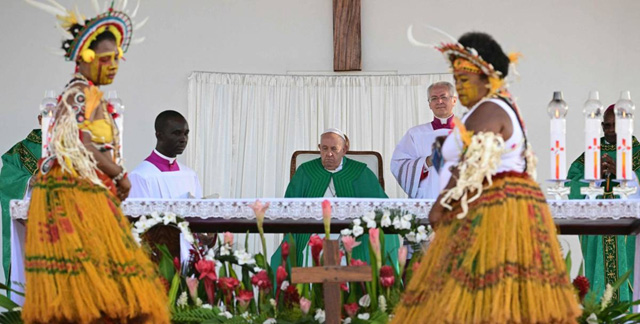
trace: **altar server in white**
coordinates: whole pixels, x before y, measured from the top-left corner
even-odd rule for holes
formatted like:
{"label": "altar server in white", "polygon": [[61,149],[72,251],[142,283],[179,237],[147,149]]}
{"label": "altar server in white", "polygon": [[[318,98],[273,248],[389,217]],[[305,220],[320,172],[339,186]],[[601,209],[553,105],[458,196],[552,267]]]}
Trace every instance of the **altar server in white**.
{"label": "altar server in white", "polygon": [[431,84],[427,90],[429,106],[434,115],[433,121],[413,127],[407,131],[394,150],[391,161],[391,171],[400,185],[410,198],[436,198],[439,193],[439,176],[433,164],[432,148],[437,137],[448,135],[453,126],[453,108],[456,103],[455,88],[451,83],[442,81]]}
{"label": "altar server in white", "polygon": [[202,188],[195,171],[178,162],[176,157],[182,153],[186,147],[188,141],[189,129],[187,121],[180,113],[170,110],[159,113],[155,121],[155,133],[157,141],[156,147],[148,157],[128,174],[131,182],[131,189],[128,198],[202,198]]}

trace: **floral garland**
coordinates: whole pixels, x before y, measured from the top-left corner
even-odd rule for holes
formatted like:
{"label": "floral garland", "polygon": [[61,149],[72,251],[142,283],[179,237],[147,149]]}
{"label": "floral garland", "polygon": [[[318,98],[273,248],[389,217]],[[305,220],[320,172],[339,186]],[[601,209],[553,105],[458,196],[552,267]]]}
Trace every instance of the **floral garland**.
{"label": "floral garland", "polygon": [[193,235],[189,227],[189,223],[182,218],[171,212],[161,214],[155,211],[149,215],[145,215],[139,218],[133,225],[132,232],[134,240],[140,245],[142,241],[141,236],[143,234],[153,227],[160,224],[167,225],[174,224],[180,230],[184,237],[190,244],[194,244],[195,240]]}
{"label": "floral garland", "polygon": [[354,219],[350,228],[342,229],[341,236],[352,236],[356,238],[365,233],[365,229],[369,229],[382,228],[386,234],[396,233],[400,235],[408,241],[414,244],[419,244],[428,241],[432,230],[430,226],[420,225],[416,215],[396,209],[389,210],[376,210],[367,213],[360,218]]}

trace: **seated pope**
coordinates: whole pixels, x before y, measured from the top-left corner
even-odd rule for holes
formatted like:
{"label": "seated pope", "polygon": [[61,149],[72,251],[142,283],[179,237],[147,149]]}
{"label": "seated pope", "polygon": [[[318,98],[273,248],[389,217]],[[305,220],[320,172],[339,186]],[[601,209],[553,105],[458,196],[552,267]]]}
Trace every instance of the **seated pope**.
{"label": "seated pope", "polygon": [[[341,130],[334,128],[329,128],[321,134],[319,148],[320,158],[309,161],[300,165],[291,179],[285,193],[285,198],[319,198],[323,197],[332,198],[336,197],[343,198],[388,198],[381,186],[376,176],[365,164],[346,157],[349,147],[349,139]],[[304,265],[304,250],[308,243],[311,234],[294,234],[298,267]],[[363,235],[358,239],[364,243],[353,249],[353,258],[369,262],[368,235]],[[397,253],[390,253],[399,248],[399,242],[396,235],[389,235],[385,240],[385,251],[391,255],[392,262],[396,263]],[[280,265],[281,261],[280,247],[271,258],[271,265],[275,269]],[[289,239],[285,235],[285,240]]]}

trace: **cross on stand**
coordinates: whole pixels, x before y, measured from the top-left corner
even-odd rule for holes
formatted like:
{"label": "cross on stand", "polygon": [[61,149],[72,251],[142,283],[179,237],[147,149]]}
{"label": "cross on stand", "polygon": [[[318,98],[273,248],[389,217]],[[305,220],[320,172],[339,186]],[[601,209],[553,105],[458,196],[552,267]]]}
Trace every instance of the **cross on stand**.
{"label": "cross on stand", "polygon": [[324,240],[323,247],[324,252],[323,254],[324,266],[314,267],[295,267],[291,269],[291,280],[293,284],[302,283],[322,283],[325,309],[325,323],[330,324],[339,324],[341,319],[340,283],[345,282],[363,282],[372,280],[371,266],[339,266],[340,261],[339,244],[338,240]]}

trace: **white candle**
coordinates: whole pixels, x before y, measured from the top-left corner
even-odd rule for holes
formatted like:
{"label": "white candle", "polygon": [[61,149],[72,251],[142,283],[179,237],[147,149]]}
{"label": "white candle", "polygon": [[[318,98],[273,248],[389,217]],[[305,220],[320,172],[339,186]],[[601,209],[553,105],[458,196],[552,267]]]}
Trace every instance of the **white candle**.
{"label": "white candle", "polygon": [[618,180],[633,180],[632,163],[632,157],[633,153],[632,148],[632,140],[633,120],[629,118],[616,118],[616,135],[617,139],[616,166],[616,175]]}
{"label": "white candle", "polygon": [[585,136],[584,179],[589,180],[596,180],[600,179],[601,170],[600,167],[600,145],[601,129],[600,120],[595,118],[587,118],[585,121]]}
{"label": "white candle", "polygon": [[566,178],[566,151],[565,147],[566,141],[566,120],[563,118],[555,118],[550,120],[550,147],[551,155],[550,159],[551,173],[551,178],[555,180],[561,180]]}

